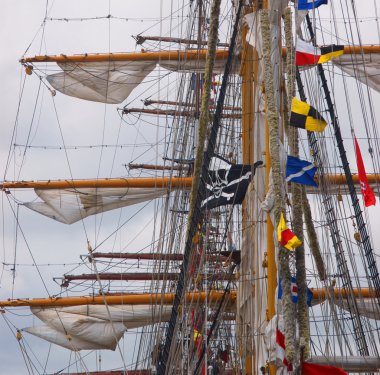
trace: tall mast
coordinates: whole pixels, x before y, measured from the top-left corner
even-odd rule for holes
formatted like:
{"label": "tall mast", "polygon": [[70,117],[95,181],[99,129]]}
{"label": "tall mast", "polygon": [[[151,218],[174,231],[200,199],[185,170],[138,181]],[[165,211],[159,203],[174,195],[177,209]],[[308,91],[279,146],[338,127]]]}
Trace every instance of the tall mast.
{"label": "tall mast", "polygon": [[[242,30],[242,39],[243,45],[241,57],[241,68],[240,73],[242,81],[241,91],[242,119],[242,160],[243,164],[253,164],[254,160],[253,155],[253,145],[254,139],[253,135],[254,127],[254,118],[255,98],[254,89],[255,81],[254,79],[257,75],[258,62],[257,55],[257,51],[246,42],[246,36],[249,28],[246,25]],[[242,339],[247,335],[244,331],[240,333],[242,349],[243,372],[246,374],[252,374],[254,363],[253,357],[254,349],[254,342]],[[247,248],[244,244],[244,238],[251,229],[247,224],[247,217],[246,208],[247,204],[246,200],[250,198],[249,194],[243,204],[242,217],[243,237],[242,256],[243,260],[242,269],[242,273],[250,272],[246,268],[245,264],[252,264],[251,259],[252,255],[247,253]],[[242,281],[238,284],[242,291],[238,294],[243,296],[252,287],[246,281]],[[249,300],[244,302],[239,300],[239,308],[241,303],[252,305],[253,301]],[[243,313],[238,315],[246,320],[249,315]],[[246,325],[252,322],[244,321],[239,323]],[[246,13],[253,10],[249,7],[245,12]]]}

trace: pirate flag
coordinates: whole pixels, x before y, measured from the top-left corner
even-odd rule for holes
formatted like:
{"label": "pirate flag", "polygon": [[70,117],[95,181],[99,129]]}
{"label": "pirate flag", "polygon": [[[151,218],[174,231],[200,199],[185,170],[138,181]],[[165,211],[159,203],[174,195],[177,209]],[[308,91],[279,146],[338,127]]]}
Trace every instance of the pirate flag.
{"label": "pirate flag", "polygon": [[233,165],[226,160],[215,156],[211,158],[208,172],[205,183],[206,187],[206,197],[201,204],[201,208],[205,208],[209,209],[224,205],[233,204],[241,204],[245,196],[249,184],[257,166],[263,163],[260,161],[256,162],[253,167],[250,165],[237,164]]}

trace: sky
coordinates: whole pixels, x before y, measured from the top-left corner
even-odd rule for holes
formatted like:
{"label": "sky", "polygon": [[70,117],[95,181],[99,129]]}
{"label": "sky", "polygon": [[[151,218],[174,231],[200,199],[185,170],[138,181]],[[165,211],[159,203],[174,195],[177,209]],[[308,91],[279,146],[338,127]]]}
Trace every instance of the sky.
{"label": "sky", "polygon": [[[38,54],[67,54],[116,51],[135,51],[141,49],[130,36],[140,33],[159,36],[160,28],[174,30],[173,34],[180,33],[185,24],[181,19],[181,2],[114,0],[54,0],[1,0],[0,40],[2,81],[0,100],[2,112],[0,131],[0,160],[3,179],[31,179],[82,178],[126,176],[128,172],[123,165],[131,161],[153,163],[162,160],[154,151],[132,146],[139,143],[154,144],[165,135],[157,120],[150,124],[131,117],[124,123],[116,110],[122,105],[107,105],[70,98],[59,93],[54,97],[36,75],[26,76],[18,61],[20,57]],[[40,216],[24,208],[8,202],[8,196],[2,194],[3,215],[1,219],[2,243],[2,261],[6,263],[2,271],[0,281],[0,298],[19,297],[44,297],[58,293],[62,290],[52,279],[69,272],[76,273],[87,272],[86,268],[76,268],[80,262],[79,255],[87,254],[87,238],[93,246],[101,245],[118,223],[126,222],[124,230],[100,246],[100,250],[107,251],[118,248],[139,250],[150,244],[158,228],[151,222],[152,212],[159,212],[160,207],[153,204],[142,210],[141,206],[116,214],[106,214],[100,223],[99,218],[87,219],[85,226],[79,223],[68,226]],[[26,374],[27,370],[14,335],[15,330],[38,322],[24,309],[15,314],[6,312],[11,330],[3,318],[0,322],[0,374]],[[54,348],[49,353],[50,345],[25,334],[25,339],[34,362],[40,364],[36,373],[41,373],[46,364],[47,374],[62,368],[78,359],[67,351]],[[102,353],[102,370],[121,366],[119,353]],[[127,358],[132,361],[134,334],[128,332],[121,344]],[[148,82],[134,93],[135,102],[128,105],[140,106],[152,83]],[[90,369],[96,369],[99,362],[94,353],[84,360]],[[83,146],[125,144],[124,148],[83,148]],[[352,148],[348,140],[347,149],[352,167],[356,170]],[[34,199],[30,193],[24,192],[17,196],[23,200]],[[49,146],[50,149],[35,148],[23,149],[26,142],[34,146]],[[170,88],[170,80],[163,78],[160,85]],[[350,137],[350,128],[344,127],[344,137]],[[375,33],[371,33],[371,43],[378,43]],[[352,114],[360,124],[359,110]],[[17,264],[15,272],[11,270],[14,256]],[[15,226],[15,217],[19,217],[20,229]],[[345,122],[347,113],[342,112],[341,122]],[[46,66],[45,70],[56,70],[56,66]],[[70,146],[66,154],[63,149],[63,144]],[[372,210],[368,214],[374,217],[378,211]],[[175,16],[170,19],[164,17],[172,12]],[[363,136],[360,126],[354,129]],[[359,104],[354,96],[352,106]],[[11,143],[18,143],[17,148],[10,147]],[[48,19],[42,28],[45,13]],[[103,19],[110,14],[117,18]],[[19,104],[20,90],[24,93]],[[144,233],[135,240],[136,233]],[[164,72],[155,72],[154,78]],[[159,23],[160,18],[164,19],[161,27]],[[131,283],[129,291],[135,287]],[[18,111],[16,134],[15,126]],[[9,154],[10,162],[6,169]],[[39,264],[38,270],[33,264]]]}
{"label": "sky", "polygon": [[[124,164],[133,161],[154,163],[160,156],[147,147],[132,146],[139,143],[156,144],[164,135],[157,122],[143,124],[135,117],[129,117],[126,123],[121,121],[117,110],[119,106],[87,102],[58,94],[53,98],[51,93],[35,74],[27,77],[18,61],[24,55],[97,52],[140,51],[131,35],[146,31],[158,36],[160,18],[171,11],[159,2],[147,1],[86,1],[1,1],[0,46],[2,53],[1,66],[4,74],[0,99],[3,114],[0,129],[0,154],[3,177],[8,180],[18,179],[33,180],[41,179],[115,177],[129,175]],[[145,208],[139,207],[104,216],[102,220],[89,218],[85,224],[65,225],[40,216],[22,207],[9,203],[6,196],[2,194],[2,259],[5,263],[0,280],[0,298],[19,297],[43,297],[60,293],[62,288],[52,279],[68,272],[77,273],[90,272],[87,268],[78,268],[79,256],[87,253],[87,238],[94,247],[105,241],[99,250],[110,251],[114,249],[136,251],[148,246],[156,235],[152,212],[160,212],[157,204],[150,204]],[[15,330],[38,322],[25,308],[16,315],[7,313],[11,330],[3,318],[0,324],[0,374],[26,374],[27,370],[17,342],[14,338]],[[33,362],[37,364],[36,373],[42,373],[46,363],[46,373],[53,373],[80,358],[66,350],[54,348],[49,352],[49,344],[25,334],[23,339]],[[134,333],[127,332],[120,345],[129,364],[135,354]],[[121,365],[119,352],[102,354],[102,369],[112,369]],[[125,147],[69,149],[66,154],[62,146],[103,145],[121,144]],[[42,28],[45,13],[50,18],[79,18],[103,17],[99,19],[80,21],[47,20]],[[140,106],[151,83],[135,92],[136,106]],[[98,369],[99,362],[94,353],[84,359],[89,369]],[[118,224],[126,223],[119,235],[106,240]],[[23,91],[15,134],[14,132],[21,86]],[[31,193],[25,192],[17,196],[23,200],[35,199]],[[26,150],[23,146],[27,143],[34,146],[49,146],[54,149],[30,148]],[[11,142],[20,145],[12,149],[9,166],[6,170]],[[13,279],[12,265],[15,255],[17,264]],[[132,291],[136,286],[130,282],[125,288]],[[18,214],[20,226],[16,231],[15,218]],[[56,66],[47,66],[47,71],[58,70]],[[178,9],[181,4],[173,2],[174,9]],[[108,14],[119,18],[104,19]],[[162,73],[155,73],[154,80]],[[39,264],[38,270],[32,264]],[[162,80],[164,86],[168,81]]]}

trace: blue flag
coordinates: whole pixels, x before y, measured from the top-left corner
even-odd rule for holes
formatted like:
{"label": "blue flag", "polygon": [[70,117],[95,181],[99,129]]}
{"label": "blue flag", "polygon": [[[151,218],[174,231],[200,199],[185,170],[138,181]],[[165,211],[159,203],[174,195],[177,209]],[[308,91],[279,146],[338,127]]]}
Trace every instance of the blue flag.
{"label": "blue flag", "polygon": [[[297,303],[298,301],[298,288],[296,283],[296,279],[293,275],[291,278],[291,298],[293,303]],[[280,277],[278,284],[278,294],[277,298],[281,301],[283,293],[281,279]],[[311,307],[311,303],[313,296],[313,295],[312,291],[308,288],[307,289],[307,304],[310,308]]]}
{"label": "blue flag", "polygon": [[311,163],[307,161],[299,159],[295,157],[288,155],[287,159],[286,174],[286,181],[290,182],[289,181],[310,186],[318,187],[318,185],[314,180],[314,176],[317,170],[317,168]]}
{"label": "blue flag", "polygon": [[[291,279],[291,298],[293,303],[297,303],[298,301],[298,290],[296,282],[296,278],[292,276]],[[283,292],[281,278],[279,279],[278,288],[278,298],[279,300],[282,299]]]}
{"label": "blue flag", "polygon": [[311,303],[313,298],[313,291],[312,293],[311,289],[307,288],[307,304],[310,308],[311,307]]}
{"label": "blue flag", "polygon": [[298,0],[298,10],[310,10],[318,7],[323,4],[327,4],[328,2],[328,0]]}

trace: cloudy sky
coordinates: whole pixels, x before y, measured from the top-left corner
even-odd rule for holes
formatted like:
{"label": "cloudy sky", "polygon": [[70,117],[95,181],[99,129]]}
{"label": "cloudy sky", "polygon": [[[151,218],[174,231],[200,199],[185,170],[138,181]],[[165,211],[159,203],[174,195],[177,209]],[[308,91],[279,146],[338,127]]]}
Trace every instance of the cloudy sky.
{"label": "cloudy sky", "polygon": [[[149,144],[156,144],[164,135],[156,120],[151,123],[139,121],[137,117],[129,117],[126,122],[121,122],[116,105],[106,105],[78,100],[58,94],[54,99],[35,74],[26,77],[18,60],[22,55],[131,51],[140,50],[131,36],[144,31],[158,36],[160,18],[181,7],[183,2],[174,2],[165,7],[158,1],[78,1],[1,1],[2,10],[0,28],[1,65],[3,73],[1,100],[2,115],[0,131],[0,147],[2,172],[6,180],[23,179],[86,178],[127,176],[128,172],[123,164],[133,161],[155,163],[161,155],[149,149]],[[80,223],[69,226],[52,221],[15,204],[3,194],[2,239],[2,260],[5,264],[1,273],[0,298],[19,297],[43,297],[60,293],[62,289],[51,279],[69,272],[77,273],[90,272],[85,268],[78,268],[79,255],[87,253],[87,238],[94,247],[105,240],[119,224],[126,223],[118,236],[111,237],[99,250],[109,251],[118,249],[136,251],[150,244],[155,235],[152,214],[160,209],[153,204],[144,209],[140,206],[121,213],[105,215],[102,222],[88,219],[84,225]],[[15,315],[7,313],[12,332],[3,319],[0,324],[0,374],[26,374],[27,370],[14,335],[14,330],[35,323],[28,310],[24,309]],[[65,367],[79,358],[65,350],[54,348],[49,352],[50,345],[27,334],[24,339],[33,363],[38,364],[35,373],[42,373],[44,368],[51,373]],[[121,366],[120,355],[116,353],[104,353],[102,360],[103,370]],[[127,361],[132,362],[134,349],[131,333],[127,333],[121,343]],[[136,91],[136,106],[140,106],[147,90],[161,73],[157,71],[143,88]],[[96,359],[94,354],[84,359],[89,369],[96,369]],[[181,26],[177,13],[170,25],[178,31]],[[48,18],[76,19],[72,21],[48,20],[42,25],[46,13]],[[26,191],[17,197],[21,199],[35,199]],[[40,67],[45,71],[58,70],[55,65]],[[108,145],[107,148],[85,148],[91,145]],[[11,272],[14,256],[17,264],[15,272]],[[16,231],[15,216],[19,218],[20,228]],[[25,150],[25,143],[37,147]],[[20,109],[15,131],[16,116],[18,105]],[[69,149],[66,154],[61,147],[65,144]],[[135,290],[132,282],[125,289]],[[18,144],[9,153],[11,143]],[[104,19],[108,14],[118,18]],[[49,146],[48,151],[38,146]],[[167,27],[168,21],[163,21],[163,27]],[[168,81],[162,80],[162,85],[167,85]],[[38,271],[32,264],[39,264]],[[141,148],[133,144],[145,144]],[[19,104],[21,88],[23,93]],[[92,290],[81,291],[88,294]],[[112,147],[117,144],[124,147]]]}
{"label": "cloudy sky", "polygon": [[[167,2],[147,0],[113,0],[54,0],[1,0],[0,42],[2,82],[0,96],[1,119],[0,134],[0,157],[3,177],[7,179],[38,179],[106,177],[127,176],[127,171],[123,165],[131,161],[155,163],[161,158],[152,151],[144,152],[149,144],[154,144],[165,135],[155,119],[150,123],[140,121],[135,117],[130,117],[126,123],[121,121],[117,111],[118,106],[87,102],[57,94],[54,98],[35,74],[26,77],[18,60],[22,55],[124,51],[139,50],[131,36],[140,33],[159,36],[160,30],[173,30],[173,35],[180,34],[185,24],[181,11],[182,1]],[[76,268],[80,262],[79,255],[87,253],[87,238],[95,246],[105,240],[118,224],[126,222],[125,229],[119,235],[104,243],[100,250],[139,250],[152,242],[154,230],[151,213],[160,208],[151,205],[145,210],[131,209],[122,213],[106,215],[100,225],[99,219],[87,219],[85,226],[80,223],[69,226],[52,221],[15,204],[10,198],[2,194],[3,215],[1,219],[3,267],[0,282],[0,298],[19,297],[43,297],[60,293],[62,289],[51,279],[75,269],[74,273],[87,272],[87,268]],[[35,323],[27,309],[15,313],[7,312],[6,317],[11,329],[3,318],[0,323],[0,374],[26,374],[27,370],[14,337],[14,330]],[[42,373],[46,363],[46,372],[58,371],[78,359],[67,351],[54,348],[49,353],[49,344],[26,335],[25,341],[33,362],[38,363],[36,373]],[[107,369],[121,366],[119,353],[103,354],[102,368]],[[127,359],[133,359],[133,333],[127,333],[122,343]],[[151,84],[161,72],[156,72],[151,82],[135,92],[135,106],[139,106]],[[356,98],[352,98],[353,117],[360,123],[360,104]],[[89,368],[96,369],[96,357],[92,353],[85,361]],[[367,32],[371,39],[368,43],[378,43],[378,34]],[[348,142],[347,152],[353,164],[352,143]],[[18,195],[19,199],[33,199],[29,192]],[[56,66],[41,66],[42,71],[55,71]],[[90,145],[110,145],[106,148],[84,148]],[[163,87],[170,86],[170,82],[164,79],[160,81]],[[350,137],[350,129],[346,126],[343,136]],[[364,137],[363,129],[358,126],[354,129]],[[15,223],[16,215],[21,223],[18,230]],[[372,217],[377,215],[377,208],[369,212]],[[343,111],[341,121],[345,121],[348,113]],[[134,239],[136,233],[143,233],[142,238]],[[329,33],[334,34],[333,25],[329,24]],[[25,143],[36,147],[25,150]],[[369,22],[365,30],[374,29]],[[109,14],[117,18],[103,19]],[[63,149],[63,144],[68,146],[67,154]],[[17,268],[12,272],[14,258]],[[144,147],[132,146],[144,143]],[[363,154],[367,148],[363,142]],[[165,18],[171,12],[173,17]],[[115,144],[125,146],[115,148]],[[39,146],[49,146],[45,150]],[[14,142],[18,146],[10,147]],[[39,264],[38,270],[33,264]]]}

